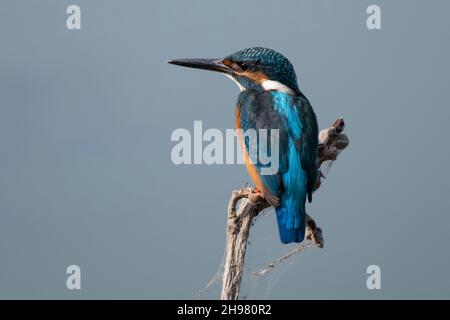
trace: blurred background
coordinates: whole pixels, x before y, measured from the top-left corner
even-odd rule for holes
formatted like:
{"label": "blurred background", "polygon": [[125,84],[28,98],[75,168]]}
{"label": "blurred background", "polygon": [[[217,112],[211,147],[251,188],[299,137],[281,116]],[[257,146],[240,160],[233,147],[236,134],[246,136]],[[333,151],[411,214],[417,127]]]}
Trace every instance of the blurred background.
{"label": "blurred background", "polygon": [[[450,51],[448,17],[450,1],[310,1],[127,1],[43,1],[4,0],[0,7],[0,298],[79,298],[190,299],[213,277],[221,263],[225,243],[226,209],[231,191],[250,182],[242,165],[174,165],[170,159],[172,131],[178,128],[193,129],[193,120],[202,120],[205,128],[233,128],[237,86],[218,74],[178,68],[166,63],[171,58],[220,57],[249,46],[266,46],[284,53],[296,68],[300,88],[310,100],[318,116],[321,129],[343,115],[351,145],[341,155],[307,209],[324,231],[325,249],[311,248],[287,261],[261,281],[249,274],[292,248],[279,242],[274,215],[268,210],[252,228],[244,296],[251,298],[291,299],[330,298],[450,298],[449,255],[450,229],[450,173],[444,162],[450,157],[446,138],[449,109]],[[81,30],[66,29],[66,8],[73,3],[81,6]],[[81,290],[66,289],[66,267],[72,264],[81,266]],[[366,289],[366,268],[373,263],[381,268],[381,290]],[[366,8],[372,4],[380,5],[382,30],[368,30]],[[219,279],[204,297],[218,299]]]}

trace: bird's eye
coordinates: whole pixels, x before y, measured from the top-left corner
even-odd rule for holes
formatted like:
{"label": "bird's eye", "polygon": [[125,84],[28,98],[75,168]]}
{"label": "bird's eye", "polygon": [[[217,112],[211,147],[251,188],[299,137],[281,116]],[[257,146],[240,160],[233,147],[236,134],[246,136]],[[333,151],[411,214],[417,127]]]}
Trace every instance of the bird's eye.
{"label": "bird's eye", "polygon": [[241,70],[244,71],[248,70],[249,66],[246,62],[241,62],[238,64]]}

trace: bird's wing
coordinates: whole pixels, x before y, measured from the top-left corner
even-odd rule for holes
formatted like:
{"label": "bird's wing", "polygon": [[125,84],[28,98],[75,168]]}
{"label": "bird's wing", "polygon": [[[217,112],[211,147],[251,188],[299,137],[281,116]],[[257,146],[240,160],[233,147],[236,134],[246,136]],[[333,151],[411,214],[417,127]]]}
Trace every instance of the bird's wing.
{"label": "bird's wing", "polygon": [[[294,105],[297,114],[301,124],[301,132],[298,139],[296,139],[296,149],[299,151],[302,169],[306,172],[307,178],[307,185],[308,201],[311,202],[313,193],[317,180],[317,174],[318,170],[317,163],[318,132],[318,128],[316,116],[307,98],[302,93]],[[291,129],[291,134],[293,133]]]}
{"label": "bird's wing", "polygon": [[[282,179],[282,175],[287,169],[288,164],[287,147],[288,132],[282,115],[273,108],[273,100],[270,94],[257,94],[249,92],[243,92],[239,97],[236,115],[236,127],[245,131],[249,129],[255,130],[258,135],[258,142],[256,146],[251,146],[249,138],[244,140],[241,136],[241,141],[245,147],[246,154],[247,156],[252,148],[253,154],[259,154],[261,148],[262,153],[271,156],[277,156],[271,152],[276,149],[271,144],[271,129],[278,129],[278,170],[272,174],[262,174],[261,170],[271,166],[261,162],[259,156],[255,159],[250,159],[246,164],[250,175],[256,186],[263,194],[268,202],[273,206],[278,207],[280,203],[280,198],[284,190]],[[260,146],[260,129],[268,129],[267,133],[267,146]]]}

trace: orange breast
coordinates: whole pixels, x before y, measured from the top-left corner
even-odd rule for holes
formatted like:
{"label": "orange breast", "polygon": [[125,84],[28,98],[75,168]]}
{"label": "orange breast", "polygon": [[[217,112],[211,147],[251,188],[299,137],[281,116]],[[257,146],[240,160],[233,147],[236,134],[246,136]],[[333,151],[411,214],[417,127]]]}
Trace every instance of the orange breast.
{"label": "orange breast", "polygon": [[257,189],[262,192],[264,190],[264,186],[261,180],[261,178],[258,171],[257,170],[249,157],[248,153],[246,149],[244,140],[242,132],[241,119],[241,112],[238,106],[237,108],[236,106],[235,126],[237,130],[238,128],[238,133],[237,135],[243,150],[244,158],[244,162],[249,175],[253,182],[254,182]]}

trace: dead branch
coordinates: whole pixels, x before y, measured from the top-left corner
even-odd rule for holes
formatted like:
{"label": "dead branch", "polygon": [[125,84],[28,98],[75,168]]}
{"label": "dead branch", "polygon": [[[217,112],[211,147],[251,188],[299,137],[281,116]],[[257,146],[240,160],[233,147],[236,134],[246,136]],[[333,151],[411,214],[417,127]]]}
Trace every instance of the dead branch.
{"label": "dead branch", "polygon": [[[223,300],[237,300],[239,297],[239,293],[243,270],[248,238],[253,219],[264,209],[270,207],[262,195],[253,189],[247,187],[240,190],[233,191],[228,205],[227,224],[227,242],[226,253],[223,277],[223,284],[221,298]],[[348,137],[343,132],[345,125],[343,118],[339,118],[328,128],[321,131],[319,135],[318,158],[319,172],[318,179],[315,190],[319,188],[324,177],[320,168],[324,162],[336,160],[340,152],[348,146],[349,142]],[[321,230],[310,216],[307,214],[307,225],[305,238],[314,242],[318,247],[322,248],[324,244]],[[254,274],[261,275],[265,274],[276,265],[296,254],[302,251],[305,247],[305,243],[302,243],[290,252],[267,265],[267,266]],[[236,210],[239,201],[241,202]]]}

